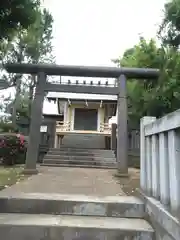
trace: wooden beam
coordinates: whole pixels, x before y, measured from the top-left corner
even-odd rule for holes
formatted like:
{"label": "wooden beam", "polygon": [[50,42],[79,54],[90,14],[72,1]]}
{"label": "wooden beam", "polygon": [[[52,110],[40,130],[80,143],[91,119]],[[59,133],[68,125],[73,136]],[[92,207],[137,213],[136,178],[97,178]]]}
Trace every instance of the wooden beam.
{"label": "wooden beam", "polygon": [[67,65],[45,64],[29,64],[23,63],[25,64],[13,63],[8,63],[4,65],[4,67],[9,73],[13,73],[36,74],[39,72],[43,72],[47,75],[69,76],[84,77],[94,77],[113,78],[117,78],[121,75],[126,75],[127,78],[135,78],[148,79],[158,78],[160,73],[158,69],[140,68],[126,68],[120,67],[122,68],[114,67],[108,67],[86,66],[75,66]]}
{"label": "wooden beam", "polygon": [[118,93],[118,87],[111,87],[95,86],[73,85],[55,84],[50,83],[46,83],[45,88],[44,90],[48,92],[48,91],[53,92],[62,92],[77,93],[81,93],[98,94],[113,95],[117,95]]}
{"label": "wooden beam", "polygon": [[[111,104],[116,105],[117,103],[117,99],[115,100],[103,100],[103,105],[107,104]],[[70,97],[71,102],[78,104],[81,104],[84,99],[71,99]],[[87,98],[89,104],[96,103],[98,102],[100,104],[101,99],[96,99],[98,100],[94,99],[96,100],[92,99],[89,99]],[[67,98],[58,98],[58,101],[67,101]],[[52,99],[54,98],[49,98]]]}

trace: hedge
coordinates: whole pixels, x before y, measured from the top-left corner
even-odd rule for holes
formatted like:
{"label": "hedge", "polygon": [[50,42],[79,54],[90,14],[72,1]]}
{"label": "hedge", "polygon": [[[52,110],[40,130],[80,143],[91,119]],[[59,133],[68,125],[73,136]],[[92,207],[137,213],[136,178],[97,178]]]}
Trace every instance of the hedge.
{"label": "hedge", "polygon": [[2,164],[6,165],[23,164],[25,161],[26,150],[27,148],[26,142],[23,135],[15,134],[9,134],[5,135],[0,135],[0,157]]}

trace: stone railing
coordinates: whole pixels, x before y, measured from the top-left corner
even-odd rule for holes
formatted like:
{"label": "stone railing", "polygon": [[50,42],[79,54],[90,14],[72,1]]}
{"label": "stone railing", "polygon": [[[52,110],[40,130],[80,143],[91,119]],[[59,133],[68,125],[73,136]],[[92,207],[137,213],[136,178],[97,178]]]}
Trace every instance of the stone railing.
{"label": "stone railing", "polygon": [[[71,131],[71,122],[67,122],[59,121],[57,122],[56,123],[56,130],[57,134],[59,132],[66,132]],[[111,132],[111,126],[107,123],[101,123],[100,126],[100,132],[105,133],[106,133],[110,134]]]}
{"label": "stone railing", "polygon": [[66,122],[60,121],[56,123],[56,130],[57,134],[59,132],[66,132],[71,130],[71,123],[70,122]]}
{"label": "stone railing", "polygon": [[140,142],[141,160],[141,188],[148,196],[153,197],[160,201],[163,205],[167,205],[171,211],[175,213],[179,213],[180,207],[180,144],[180,109],[160,119],[156,119],[155,117],[145,117],[141,119],[141,138]]}
{"label": "stone railing", "polygon": [[111,131],[111,127],[109,123],[101,123],[100,126],[100,132],[109,133],[110,135]]}

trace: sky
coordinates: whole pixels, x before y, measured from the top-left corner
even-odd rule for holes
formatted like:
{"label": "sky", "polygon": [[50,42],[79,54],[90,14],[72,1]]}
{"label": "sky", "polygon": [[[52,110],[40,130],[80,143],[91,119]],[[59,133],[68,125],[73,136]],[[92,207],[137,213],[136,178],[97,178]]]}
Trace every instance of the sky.
{"label": "sky", "polygon": [[53,34],[53,38],[54,53],[58,64],[81,65],[86,65],[109,66],[113,65],[111,59],[121,56],[126,49],[131,47],[138,42],[139,36],[141,34],[147,39],[155,37],[158,25],[161,21],[162,17],[162,11],[165,1],[166,0],[44,0],[44,5],[52,14],[54,18]]}
{"label": "sky", "polygon": [[[123,55],[124,51],[138,43],[139,37],[141,35],[147,39],[154,38],[157,32],[158,26],[161,21],[164,12],[162,12],[165,0],[44,0],[44,5],[52,14],[54,18],[53,32],[53,36],[54,56],[55,54],[57,64],[80,65],[109,66],[114,66],[111,60]],[[44,103],[44,111],[49,113],[50,109],[54,110],[47,105],[50,103]]]}
{"label": "sky", "polygon": [[[53,32],[53,36],[54,56],[55,54],[57,64],[80,65],[109,66],[114,66],[111,60],[123,55],[124,51],[138,43],[139,37],[141,35],[147,39],[154,38],[157,32],[158,26],[161,21],[164,12],[162,12],[165,0],[44,0],[44,5],[52,14],[54,18]],[[53,108],[48,107],[48,103],[44,104],[44,112],[49,112]]]}
{"label": "sky", "polygon": [[[124,51],[129,48],[138,43],[139,36],[142,35],[147,39],[154,38],[158,29],[158,25],[161,21],[163,13],[163,7],[166,0],[44,0],[43,6],[49,9],[54,19],[53,30],[53,51],[57,64],[106,66],[114,66],[111,60],[123,55]],[[4,91],[0,91],[0,96],[5,95],[13,94],[13,90],[11,89]]]}

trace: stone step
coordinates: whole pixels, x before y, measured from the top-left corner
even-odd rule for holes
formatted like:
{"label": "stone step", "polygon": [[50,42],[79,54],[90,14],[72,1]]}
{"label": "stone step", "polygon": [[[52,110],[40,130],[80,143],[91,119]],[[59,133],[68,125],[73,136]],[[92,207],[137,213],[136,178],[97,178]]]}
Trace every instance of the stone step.
{"label": "stone step", "polygon": [[115,169],[117,168],[116,164],[112,165],[113,166],[97,165],[89,165],[85,164],[87,165],[77,164],[63,164],[65,163],[61,164],[48,164],[43,163],[39,165],[46,167],[44,166],[49,167],[64,167],[79,168],[88,168],[103,169]]}
{"label": "stone step", "polygon": [[51,155],[68,156],[93,156],[93,153],[87,152],[80,152],[70,151],[72,152],[68,151],[47,151],[49,152],[46,154]]}
{"label": "stone step", "polygon": [[114,152],[95,152],[91,151],[93,152],[87,151],[68,151],[64,150],[60,151],[55,151],[49,150],[48,152],[49,154],[58,155],[83,155],[102,156],[106,157],[111,156],[115,156]]}
{"label": "stone step", "polygon": [[[91,150],[94,149],[98,149],[96,150],[103,149],[101,150],[105,149],[105,145],[104,144],[102,145],[100,144],[99,146],[98,142],[93,142],[93,140],[87,141],[84,140],[80,142],[79,143],[77,139],[76,139],[71,142],[67,142],[63,144],[65,145],[61,145],[61,148],[66,148],[87,149]],[[76,143],[73,142],[77,141],[76,142]]]}
{"label": "stone step", "polygon": [[61,155],[62,156],[58,155],[52,155],[48,154],[44,156],[44,159],[54,159],[54,160],[58,159],[71,160],[69,159],[76,160],[82,160],[80,159],[85,160],[93,160],[93,157],[91,156],[69,156],[63,155],[65,156]]}
{"label": "stone step", "polygon": [[86,148],[88,149],[84,148],[76,148],[70,147],[72,148],[66,147],[61,147],[59,148],[50,148],[49,151],[62,151],[77,152],[88,152],[93,153],[91,152],[96,153],[104,153],[113,152],[112,150],[102,149],[92,149]]}
{"label": "stone step", "polygon": [[105,137],[103,136],[92,134],[74,134],[76,133],[69,135],[65,135],[62,141],[62,143],[61,147],[75,148],[88,149],[104,149],[105,147]]}
{"label": "stone step", "polygon": [[111,158],[104,158],[96,157],[92,158],[84,157],[82,158],[70,156],[60,156],[54,157],[50,156],[46,156],[45,155],[44,160],[61,160],[59,161],[63,160],[78,161],[82,162],[83,161],[88,161],[92,162],[90,161],[99,162],[107,162],[116,163],[116,159],[114,158],[115,159]]}
{"label": "stone step", "polygon": [[94,217],[61,215],[57,215],[25,214],[0,214],[0,223],[1,239],[6,240],[22,240],[29,239],[38,240],[42,239],[53,240],[102,240],[116,240],[118,239],[125,240],[129,239],[134,240],[154,240],[154,231],[150,225],[146,221],[142,219],[111,218],[107,217]]}
{"label": "stone step", "polygon": [[112,152],[102,153],[96,152],[98,153],[94,152],[89,152],[85,151],[85,152],[68,151],[62,150],[64,151],[53,151],[51,150],[46,154],[51,155],[60,155],[75,156],[95,156],[100,157],[100,156],[109,158],[110,157],[115,157],[115,154]]}
{"label": "stone step", "polygon": [[131,196],[111,196],[101,197],[81,195],[50,194],[42,193],[21,193],[11,195],[1,193],[0,198],[0,213],[16,213],[39,214],[56,214],[60,215],[64,214],[69,215],[76,215],[97,216],[112,217],[143,218],[145,215],[145,207],[143,202],[139,199],[135,197]]}
{"label": "stone step", "polygon": [[114,158],[106,158],[100,157],[84,156],[66,156],[54,155],[50,155],[48,154],[44,156],[44,160],[46,159],[59,160],[57,159],[62,160],[70,160],[75,161],[73,160],[84,161],[94,161],[92,160],[97,161],[116,162],[116,159]]}
{"label": "stone step", "polygon": [[43,162],[45,164],[70,164],[75,165],[73,164],[78,165],[78,164],[83,165],[98,165],[96,166],[100,165],[101,167],[101,165],[105,166],[114,165],[117,163],[113,161],[110,162],[101,160],[103,161],[99,162],[101,161],[88,160],[84,159],[80,160],[62,159],[44,159]]}
{"label": "stone step", "polygon": [[93,156],[83,155],[85,156],[79,155],[56,155],[46,154],[45,156],[44,154],[44,159],[65,159],[69,160],[67,159],[74,160],[82,160],[80,159],[85,160],[83,159],[90,160],[94,160],[101,161],[103,160],[108,161],[112,161],[116,162],[116,158],[112,156],[111,157],[97,156]]}

